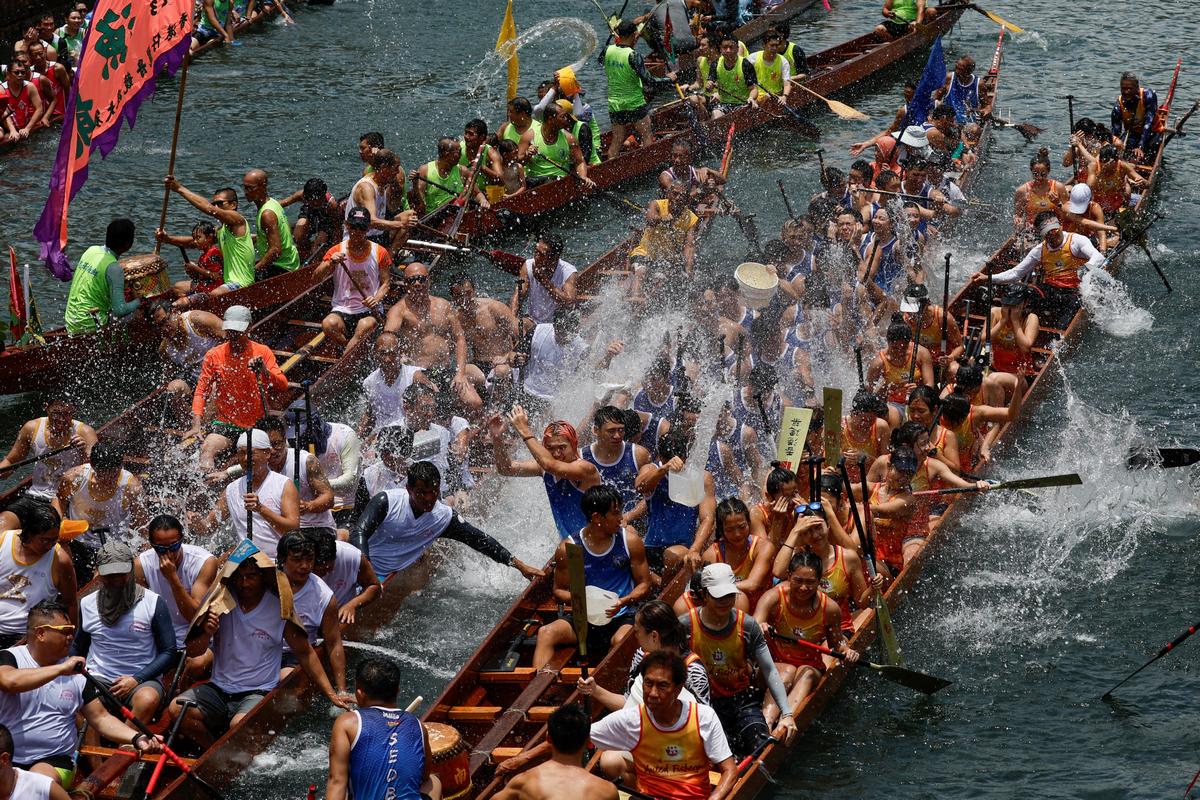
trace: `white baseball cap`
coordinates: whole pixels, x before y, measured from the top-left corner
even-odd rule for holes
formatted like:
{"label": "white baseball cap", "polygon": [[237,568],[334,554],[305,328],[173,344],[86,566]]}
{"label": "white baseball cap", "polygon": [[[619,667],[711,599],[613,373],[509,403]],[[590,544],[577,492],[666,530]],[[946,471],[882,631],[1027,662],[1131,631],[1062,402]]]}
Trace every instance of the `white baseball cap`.
{"label": "white baseball cap", "polygon": [[223,330],[229,331],[246,332],[252,321],[252,314],[248,307],[240,305],[231,306],[225,311],[223,325]]}
{"label": "white baseball cap", "polygon": [[1091,188],[1085,183],[1080,183],[1076,184],[1071,190],[1068,206],[1068,211],[1073,214],[1083,214],[1088,210],[1093,194]]}
{"label": "white baseball cap", "polygon": [[910,125],[905,128],[899,139],[900,143],[915,149],[922,149],[929,146],[926,130],[921,125]]}
{"label": "white baseball cap", "polygon": [[726,597],[737,593],[736,578],[730,565],[723,563],[715,563],[703,567],[701,579],[701,587],[711,596],[716,598]]}
{"label": "white baseball cap", "polygon": [[1039,236],[1046,237],[1050,232],[1061,229],[1061,224],[1057,217],[1049,217],[1041,223],[1038,229]]}
{"label": "white baseball cap", "polygon": [[[260,450],[260,449],[271,450],[271,444],[266,432],[259,429],[254,429],[251,433],[251,440],[253,449]],[[247,433],[243,433],[238,437],[237,446],[240,448],[246,448]]]}

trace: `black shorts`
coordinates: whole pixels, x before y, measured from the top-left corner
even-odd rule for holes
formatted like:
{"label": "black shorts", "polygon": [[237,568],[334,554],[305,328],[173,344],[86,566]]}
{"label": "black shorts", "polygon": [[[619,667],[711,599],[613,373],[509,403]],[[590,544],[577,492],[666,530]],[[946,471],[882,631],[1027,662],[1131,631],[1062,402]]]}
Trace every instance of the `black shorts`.
{"label": "black shorts", "polygon": [[195,26],[193,30],[193,38],[197,43],[202,45],[212,40],[221,38],[220,32],[206,25],[201,24]]}
{"label": "black shorts", "polygon": [[205,725],[214,737],[220,736],[229,728],[233,717],[241,713],[247,713],[267,695],[267,691],[252,691],[229,693],[216,686],[210,681],[198,685],[182,693],[179,697],[197,702],[204,719]]}
{"label": "black shorts", "polygon": [[[107,697],[101,695],[98,689],[88,684],[84,692],[84,698],[85,704],[99,697],[105,708],[116,717],[121,717],[120,706],[109,701]],[[151,679],[137,684],[127,697],[123,704],[125,707],[129,707],[134,695],[145,687],[155,688],[160,700],[165,694],[165,689],[162,683],[156,679]],[[97,677],[97,680],[107,688],[111,688],[112,680]]]}
{"label": "black shorts", "polygon": [[632,125],[638,122],[644,118],[649,114],[649,105],[645,104],[637,108],[626,111],[610,111],[610,121],[615,125]]}
{"label": "black shorts", "polygon": [[[611,649],[613,637],[622,626],[634,624],[634,613],[625,613],[628,609],[622,609],[622,613],[604,626],[597,626],[589,624],[587,639],[587,656],[590,663],[598,663]],[[568,613],[565,617],[568,623],[572,622],[572,616]]]}
{"label": "black shorts", "polygon": [[734,753],[740,756],[754,752],[760,744],[770,736],[763,712],[763,692],[755,686],[738,694],[728,697],[712,696],[712,708],[717,714]]}
{"label": "black shorts", "polygon": [[1041,297],[1035,297],[1030,304],[1032,310],[1037,313],[1044,327],[1051,327],[1061,329],[1065,329],[1082,303],[1080,290],[1053,286],[1039,283],[1038,288],[1041,293]]}
{"label": "black shorts", "polygon": [[885,19],[882,23],[888,34],[894,37],[899,37],[908,33],[910,29],[910,23],[904,23],[889,19]]}
{"label": "black shorts", "polygon": [[332,313],[341,319],[345,328],[346,335],[352,337],[356,331],[358,323],[362,320],[372,316],[371,311],[366,311],[358,313],[348,313],[335,310]]}

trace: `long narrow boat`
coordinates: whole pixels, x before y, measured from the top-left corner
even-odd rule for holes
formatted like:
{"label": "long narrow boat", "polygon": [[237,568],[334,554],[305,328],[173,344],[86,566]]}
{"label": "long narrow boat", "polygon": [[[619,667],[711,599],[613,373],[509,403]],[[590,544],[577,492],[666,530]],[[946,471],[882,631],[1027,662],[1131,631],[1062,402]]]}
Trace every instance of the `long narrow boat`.
{"label": "long narrow boat", "polygon": [[[600,189],[609,189],[621,183],[650,172],[668,162],[672,144],[681,137],[696,145],[696,130],[702,130],[707,140],[714,143],[724,140],[731,124],[739,134],[759,128],[781,118],[778,114],[745,106],[717,120],[703,120],[693,124],[683,103],[676,101],[655,110],[652,116],[657,139],[649,145],[625,150],[616,157],[590,167],[587,173]],[[962,5],[939,12],[929,25],[893,40],[883,41],[871,33],[809,56],[810,73],[799,84],[827,97],[869,78],[889,66],[931,44],[936,37],[950,30],[965,10]],[[464,218],[458,232],[475,236],[493,232],[563,207],[587,196],[583,186],[574,176],[566,176],[496,203],[490,209],[470,211]],[[797,90],[789,95],[789,107],[800,109],[818,101],[808,92]],[[449,229],[454,210],[444,209],[443,214],[429,222],[445,231]],[[607,131],[602,138],[602,148],[607,148],[612,133]]]}
{"label": "long narrow boat", "polygon": [[[251,19],[242,18],[235,26],[233,32],[237,37],[250,30],[257,28],[278,15],[279,11],[275,5],[271,5],[267,11]],[[192,60],[209,51],[224,45],[224,40],[217,38],[206,42],[191,53]],[[198,12],[198,21],[204,20],[202,7]]]}
{"label": "long narrow boat", "polygon": [[[110,374],[118,365],[131,366],[141,371],[158,346],[161,337],[159,331],[139,314],[136,318],[110,323],[95,333],[71,336],[62,327],[44,333],[45,344],[32,344],[19,347],[9,346],[0,353],[0,395],[48,389],[70,384],[86,373],[93,380],[97,375]],[[312,268],[302,268],[290,273],[270,278],[220,296],[207,295],[196,299],[191,307],[220,315],[228,306],[241,304],[257,311],[270,309],[296,297],[313,286]],[[89,384],[91,391],[105,388]]]}
{"label": "long narrow boat", "polygon": [[[516,601],[427,712],[424,721],[451,725],[461,734],[469,754],[469,786],[462,797],[488,798],[502,787],[493,777],[494,766],[545,740],[545,721],[557,706],[581,700],[574,687],[580,673],[573,648],[560,648],[546,670],[538,671],[527,665],[532,649],[531,627],[556,620],[560,607],[552,594],[552,577],[534,582]],[[1010,446],[1032,407],[1047,391],[1053,351],[1077,343],[1086,327],[1087,315],[1081,308],[1064,329],[1043,328],[1033,351],[1034,371],[1025,377],[1023,418],[1002,427],[997,443]],[[946,536],[969,501],[957,495],[930,534],[927,546],[898,574],[884,595],[889,608],[896,608],[907,591],[911,589],[937,543]],[[783,764],[791,747],[773,744],[743,770],[728,797],[742,799],[754,797],[771,782],[770,775]],[[801,706],[793,711],[800,732],[808,729],[848,676],[847,669],[839,664],[831,667]],[[637,643],[630,636],[603,659],[592,672],[598,684],[618,693],[624,690],[630,658]],[[976,328],[983,327],[985,300],[981,288],[966,287],[956,295],[950,310]],[[855,614],[855,632],[850,645],[862,653],[876,636],[875,611],[867,608]],[[994,272],[1014,265],[1025,253],[1015,240],[1007,241],[983,267]],[[688,576],[681,571],[665,578],[660,598],[671,604],[685,590]],[[1151,185],[1141,199],[1138,211],[1145,211],[1160,173],[1168,137],[1161,147],[1149,175]],[[522,656],[515,669],[502,669],[501,663],[514,652]],[[1107,265],[1114,270],[1119,257]],[[967,301],[975,311],[967,315]]]}
{"label": "long narrow boat", "polygon": [[[763,38],[770,28],[779,23],[788,21],[804,13],[817,4],[821,0],[785,0],[768,11],[757,15],[731,32],[734,37],[747,45],[753,44]],[[694,52],[679,55],[677,67],[680,71],[686,73],[695,68],[696,58]]]}

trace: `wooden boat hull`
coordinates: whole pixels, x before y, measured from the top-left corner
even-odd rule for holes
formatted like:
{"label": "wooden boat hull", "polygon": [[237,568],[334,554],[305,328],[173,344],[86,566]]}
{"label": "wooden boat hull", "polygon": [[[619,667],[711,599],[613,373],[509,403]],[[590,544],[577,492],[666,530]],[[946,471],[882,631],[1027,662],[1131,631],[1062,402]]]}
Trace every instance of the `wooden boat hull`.
{"label": "wooden boat hull", "polygon": [[[804,13],[816,5],[821,0],[785,0],[769,12],[758,15],[745,24],[731,31],[734,37],[748,45],[752,44],[762,39],[771,27],[778,23],[788,21]],[[691,75],[696,67],[696,56],[694,52],[679,55],[677,69],[686,75]]]}
{"label": "wooden boat hull", "polygon": [[[803,85],[826,97],[867,79],[889,65],[931,44],[934,38],[948,31],[964,12],[961,7],[939,13],[925,30],[912,32],[890,42],[881,42],[871,33],[809,56],[810,72]],[[653,144],[623,151],[617,157],[588,168],[588,174],[600,189],[610,189],[630,179],[644,175],[668,163],[671,146],[680,136],[697,145],[686,109],[677,101],[653,112],[654,130],[660,134]],[[564,177],[496,203],[490,209],[468,211],[458,234],[477,236],[532,221],[539,216],[586,197],[580,182],[573,177]],[[780,118],[764,110],[756,110],[746,106],[718,120],[699,120],[699,126],[710,143],[722,142],[731,124],[740,133],[759,128]],[[808,92],[796,91],[789,96],[789,106],[799,109],[818,101]],[[441,215],[429,220],[429,224],[448,231],[453,214],[446,210]],[[612,132],[606,132],[602,138],[602,147],[607,148]]]}

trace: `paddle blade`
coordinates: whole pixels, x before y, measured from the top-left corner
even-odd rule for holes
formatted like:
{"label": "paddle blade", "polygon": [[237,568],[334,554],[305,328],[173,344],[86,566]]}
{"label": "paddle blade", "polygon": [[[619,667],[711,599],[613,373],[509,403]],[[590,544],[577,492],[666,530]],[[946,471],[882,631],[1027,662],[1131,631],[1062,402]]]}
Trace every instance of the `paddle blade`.
{"label": "paddle blade", "polygon": [[1156,449],[1132,451],[1128,456],[1127,465],[1129,469],[1143,469],[1156,467],[1165,469],[1187,467],[1200,462],[1200,449],[1188,448],[1160,448]]}
{"label": "paddle blade", "polygon": [[830,110],[842,119],[849,120],[870,120],[868,115],[842,102],[830,99],[825,100]]}
{"label": "paddle blade", "polygon": [[986,16],[994,22],[1006,28],[1013,33],[1024,33],[1023,29],[1007,21],[998,15],[976,5],[971,5],[971,8]]}
{"label": "paddle blade", "polygon": [[1025,138],[1026,142],[1032,142],[1044,130],[1031,123],[1021,123],[1013,126],[1021,135]]}
{"label": "paddle blade", "polygon": [[515,272],[519,273],[524,265],[526,259],[524,257],[503,251],[494,249],[485,251],[485,255],[496,264],[510,272]]}
{"label": "paddle blade", "polygon": [[898,666],[903,664],[903,658],[890,615],[890,610],[881,596],[877,594],[875,606],[880,637],[890,666]]}
{"label": "paddle blade", "polygon": [[570,541],[565,544],[571,600],[572,624],[578,640],[578,647],[580,655],[586,657],[586,645],[588,630],[588,625],[583,550],[581,546]]}
{"label": "paddle blade", "polygon": [[1078,474],[1072,473],[1070,474],[1024,479],[1003,482],[992,488],[997,489],[1024,489],[1082,485],[1082,480]]}
{"label": "paddle blade", "polygon": [[901,666],[869,664],[870,668],[878,672],[881,676],[890,681],[927,694],[932,694],[947,686],[953,682],[938,677],[925,674]]}

